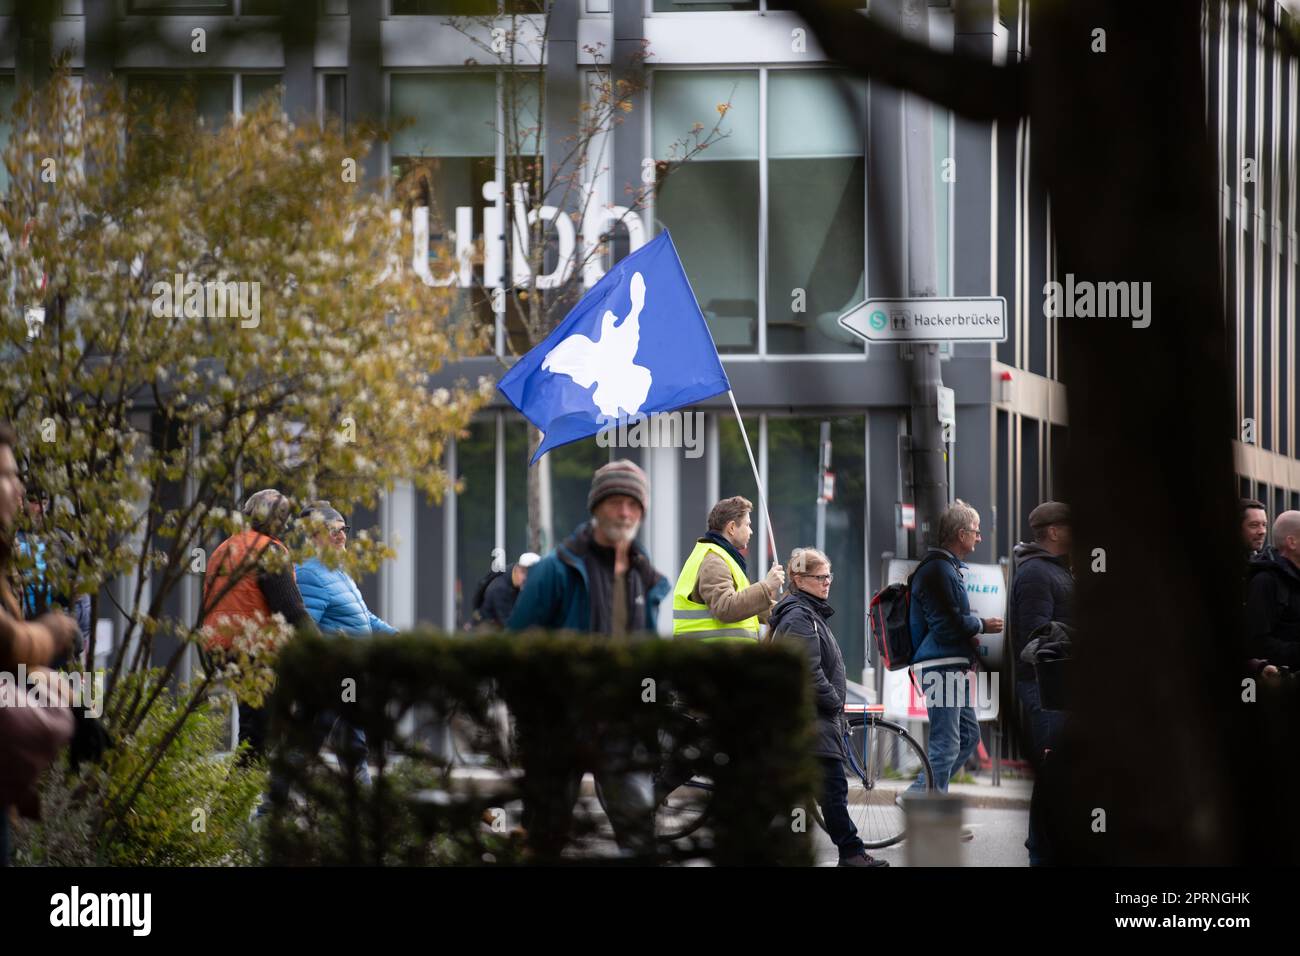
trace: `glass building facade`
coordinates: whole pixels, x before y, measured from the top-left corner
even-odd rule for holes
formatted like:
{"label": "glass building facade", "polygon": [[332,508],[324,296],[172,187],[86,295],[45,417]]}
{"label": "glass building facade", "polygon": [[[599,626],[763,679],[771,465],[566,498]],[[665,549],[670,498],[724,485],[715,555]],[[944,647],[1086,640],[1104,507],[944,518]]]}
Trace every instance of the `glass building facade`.
{"label": "glass building facade", "polygon": [[[947,451],[951,491],[980,509],[985,536],[972,560],[989,564],[1008,558],[1037,502],[1061,494],[1060,462],[1067,434],[1066,392],[1058,380],[1055,321],[1044,315],[1042,288],[1056,276],[1050,207],[1029,170],[1029,125],[977,123],[929,108],[930,162],[903,167],[904,99],[896,90],[849,78],[823,57],[798,17],[777,0],[708,3],[680,0],[561,0],[553,5],[546,60],[498,71],[448,17],[525,13],[536,5],[519,0],[319,0],[316,30],[307,46],[284,37],[237,38],[199,69],[183,43],[131,45],[131,24],[162,17],[164,34],[184,39],[194,26],[276,14],[285,5],[267,0],[65,0],[53,36],[69,42],[74,73],[124,77],[129,86],[167,95],[186,87],[205,121],[220,124],[266,95],[280,96],[285,112],[392,123],[395,131],[370,162],[430,209],[430,271],[443,276],[456,266],[438,259],[466,227],[474,244],[484,238],[485,214],[507,188],[501,118],[507,109],[529,118],[548,162],[561,155],[564,139],[554,128],[575,113],[596,65],[644,49],[648,76],[625,121],[607,132],[600,168],[585,173],[614,203],[655,170],[642,220],[647,238],[670,229],[728,372],[768,494],[778,555],[768,554],[766,518],[756,510],[750,576],[816,539],[822,425],[829,430],[835,493],[824,514],[825,544],[834,564],[835,629],[853,679],[870,680],[864,611],[881,582],[882,555],[910,553],[900,505],[911,500],[905,443],[910,411],[906,347],[866,345],[839,328],[836,317],[866,297],[907,295],[904,193],[909,176],[932,179],[937,295],[1005,296],[1010,334],[1002,344],[958,343],[942,348],[943,381],[956,392],[956,427]],[[1235,316],[1239,416],[1257,423],[1258,443],[1237,442],[1242,492],[1265,498],[1273,510],[1300,505],[1295,416],[1296,64],[1260,42],[1261,26],[1245,6],[1226,7],[1205,35],[1206,84],[1222,170],[1256,159],[1259,174],[1247,183],[1225,171],[1223,243],[1229,314]],[[398,626],[456,627],[466,616],[466,601],[498,548],[513,558],[527,546],[527,434],[521,417],[498,399],[447,452],[461,488],[437,506],[398,486],[376,513],[353,512],[349,523],[399,537],[398,557],[362,586],[371,607]],[[607,449],[587,440],[549,453],[551,528],[559,539],[584,520],[591,471],[614,456],[632,457],[648,469],[654,490],[642,538],[658,568],[674,579],[716,498],[739,493],[758,503],[755,479],[729,401],[723,396],[700,404],[705,429],[699,458],[677,449]],[[930,40],[934,46],[1006,63],[1027,54],[1031,35],[1026,3],[1004,4],[985,21],[957,35],[950,4],[929,4]],[[525,347],[517,314],[493,308],[484,264],[477,262],[463,305],[496,334],[501,359]],[[439,372],[434,385],[502,373],[499,357],[483,355]],[[0,49],[0,109],[12,102],[22,72],[17,43]],[[110,21],[126,41],[114,53],[85,41],[86,23]],[[685,163],[675,164],[697,123],[723,137]],[[0,0],[0,20],[12,16],[13,4]]]}

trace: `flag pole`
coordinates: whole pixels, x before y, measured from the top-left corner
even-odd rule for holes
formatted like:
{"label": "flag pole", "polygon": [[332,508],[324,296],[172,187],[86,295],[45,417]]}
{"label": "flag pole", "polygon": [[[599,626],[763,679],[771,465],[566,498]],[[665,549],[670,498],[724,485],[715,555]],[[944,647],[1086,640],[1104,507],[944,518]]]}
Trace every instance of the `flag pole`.
{"label": "flag pole", "polygon": [[772,522],[768,508],[762,482],[742,418],[732,391],[729,388],[727,393],[731,402],[751,464],[756,481],[760,503],[763,509],[768,536],[773,555],[773,559],[777,564],[781,563],[780,554],[776,546]]}

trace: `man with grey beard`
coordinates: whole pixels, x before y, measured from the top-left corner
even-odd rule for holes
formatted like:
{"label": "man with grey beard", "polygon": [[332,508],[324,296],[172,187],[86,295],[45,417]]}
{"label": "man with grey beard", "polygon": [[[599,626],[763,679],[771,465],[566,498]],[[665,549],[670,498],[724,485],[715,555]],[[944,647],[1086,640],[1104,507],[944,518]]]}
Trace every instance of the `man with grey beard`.
{"label": "man with grey beard", "polygon": [[[647,554],[635,540],[649,501],[649,479],[638,465],[625,459],[609,463],[595,472],[587,503],[593,517],[532,568],[506,627],[513,632],[537,628],[613,636],[656,631],[659,606],[671,587],[667,578],[653,567]],[[559,741],[531,736],[529,727],[521,727],[522,746],[538,760],[540,750],[557,751],[557,762],[584,760],[591,763],[621,849],[642,858],[653,852],[655,795],[652,774],[631,761],[628,743],[601,726],[591,726],[589,740]],[[563,847],[583,774],[578,768],[557,794],[538,781],[526,781],[524,825],[534,850],[542,855],[557,854]]]}

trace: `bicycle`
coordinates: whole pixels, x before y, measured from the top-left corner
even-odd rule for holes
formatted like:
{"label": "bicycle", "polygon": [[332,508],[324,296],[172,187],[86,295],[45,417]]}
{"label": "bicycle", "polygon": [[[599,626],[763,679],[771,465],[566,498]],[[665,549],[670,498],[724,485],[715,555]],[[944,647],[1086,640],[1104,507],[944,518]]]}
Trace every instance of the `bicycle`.
{"label": "bicycle", "polygon": [[[884,780],[910,781],[923,769],[927,793],[934,789],[933,776],[925,749],[899,724],[884,718],[884,705],[867,705],[861,714],[849,715],[843,739],[845,771],[849,786],[848,809],[861,840],[868,849],[878,849],[897,844],[905,834],[904,813],[894,800],[904,787],[881,786]],[[655,817],[656,838],[667,843],[688,836],[705,824],[709,815],[713,785],[706,775],[674,769],[671,758],[655,774],[655,785],[659,795]],[[688,752],[676,756],[678,763],[692,763],[700,754]],[[823,831],[827,828],[815,803],[811,815]],[[602,809],[608,813],[600,786],[595,790]],[[682,718],[698,723],[684,714]]]}
{"label": "bicycle", "polygon": [[[898,780],[909,785],[919,772],[924,771],[926,792],[934,791],[933,774],[925,749],[899,724],[884,718],[884,705],[865,705],[863,713],[848,717],[848,729],[844,735],[845,771],[848,782],[848,807],[850,816],[865,847],[869,849],[884,848],[898,843],[905,836],[905,815],[895,800],[905,787],[881,786],[884,780]],[[819,826],[826,829],[819,810],[814,804],[813,815]]]}

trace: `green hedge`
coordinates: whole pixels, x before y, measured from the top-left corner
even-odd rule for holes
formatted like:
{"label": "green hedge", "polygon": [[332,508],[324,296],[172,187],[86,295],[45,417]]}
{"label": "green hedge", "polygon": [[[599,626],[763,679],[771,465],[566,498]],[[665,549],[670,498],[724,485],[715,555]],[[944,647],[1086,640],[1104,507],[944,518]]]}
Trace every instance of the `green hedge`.
{"label": "green hedge", "polygon": [[[267,836],[267,862],[274,865],[406,865],[586,861],[610,855],[580,822],[604,817],[597,812],[569,822],[563,784],[599,761],[617,760],[621,770],[652,771],[663,764],[664,728],[674,728],[672,762],[706,772],[714,783],[708,824],[691,836],[630,857],[633,863],[703,858],[717,864],[807,864],[812,858],[811,824],[800,826],[817,778],[811,754],[811,696],[803,657],[784,648],[651,640],[620,642],[538,634],[506,636],[451,636],[416,633],[372,640],[301,637],[283,651],[271,703],[272,770],[289,783],[289,796],[274,790]],[[494,702],[503,702],[514,719],[514,732],[502,746],[477,748],[492,755],[482,775],[497,789],[466,795],[464,786],[451,784],[449,760],[398,736],[397,723],[405,714],[457,714],[462,728],[490,727]],[[337,713],[367,733],[371,765],[380,768],[370,789],[355,783],[350,773],[328,767],[314,748],[327,712]],[[505,826],[501,808],[514,799],[533,809],[527,831]]]}

